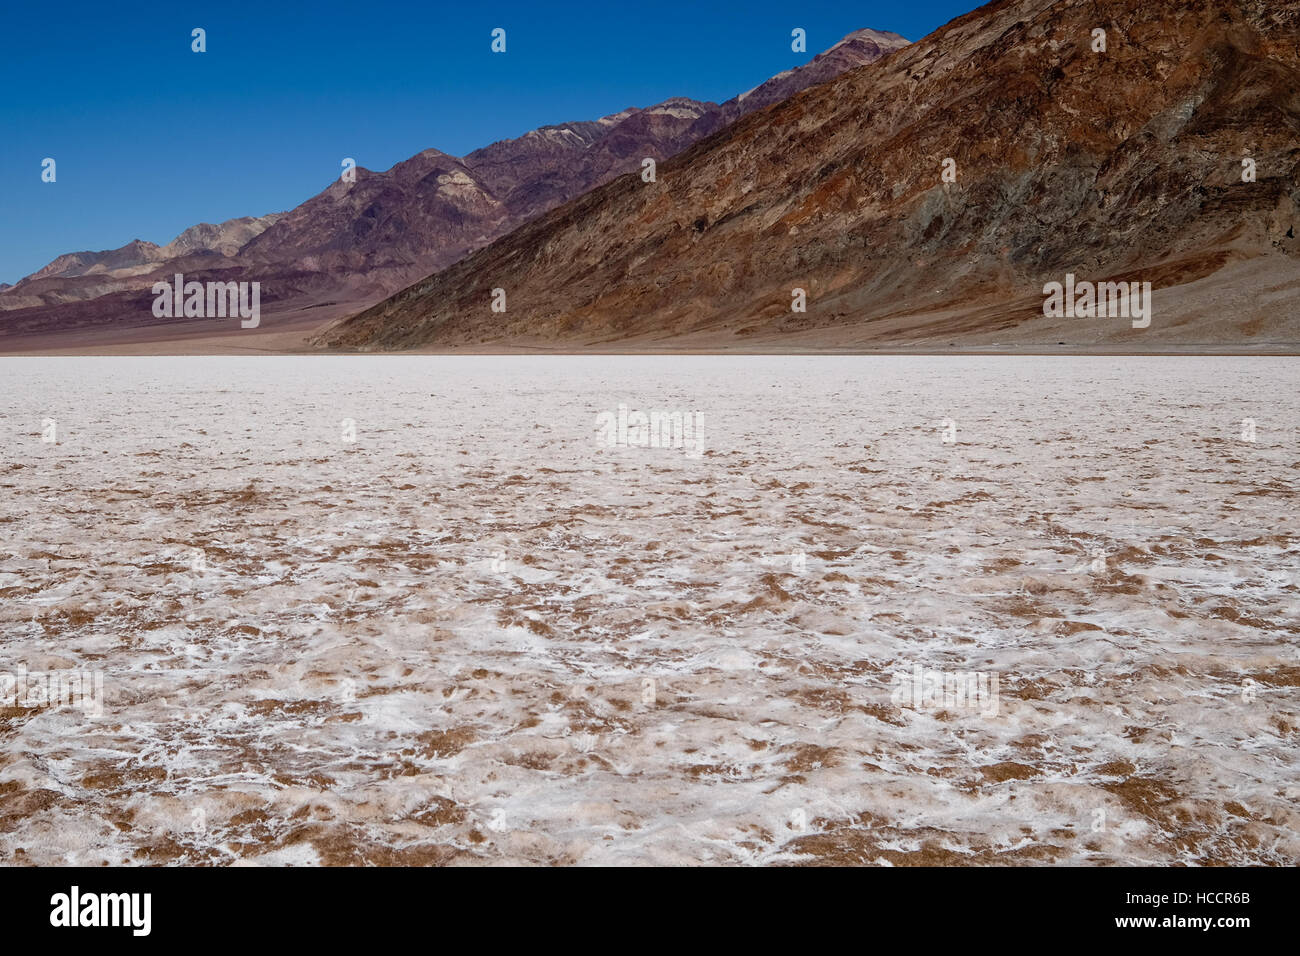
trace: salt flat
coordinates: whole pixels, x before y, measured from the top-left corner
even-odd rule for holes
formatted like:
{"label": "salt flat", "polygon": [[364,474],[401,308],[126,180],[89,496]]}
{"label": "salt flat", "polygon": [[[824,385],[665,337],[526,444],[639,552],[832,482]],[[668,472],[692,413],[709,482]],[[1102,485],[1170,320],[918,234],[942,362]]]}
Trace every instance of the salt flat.
{"label": "salt flat", "polygon": [[[1295,493],[1300,469],[1300,360],[1280,358],[876,357],[427,357],[0,358],[0,672],[95,671],[104,677],[103,714],[16,704],[0,708],[0,862],[44,863],[1251,863],[1294,864],[1300,856],[1300,601]],[[699,450],[604,443],[597,420],[620,409],[698,415]],[[908,696],[915,675],[997,678],[995,701]]]}

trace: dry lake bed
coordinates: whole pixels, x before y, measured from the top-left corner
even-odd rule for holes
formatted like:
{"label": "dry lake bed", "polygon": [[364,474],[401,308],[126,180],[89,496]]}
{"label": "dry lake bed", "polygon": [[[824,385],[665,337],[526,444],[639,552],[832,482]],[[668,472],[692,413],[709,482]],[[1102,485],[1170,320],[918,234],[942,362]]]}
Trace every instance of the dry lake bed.
{"label": "dry lake bed", "polygon": [[1283,358],[877,357],[442,357],[0,358],[0,863],[71,864],[808,864],[1295,864],[1300,857],[1300,389],[1300,360]]}

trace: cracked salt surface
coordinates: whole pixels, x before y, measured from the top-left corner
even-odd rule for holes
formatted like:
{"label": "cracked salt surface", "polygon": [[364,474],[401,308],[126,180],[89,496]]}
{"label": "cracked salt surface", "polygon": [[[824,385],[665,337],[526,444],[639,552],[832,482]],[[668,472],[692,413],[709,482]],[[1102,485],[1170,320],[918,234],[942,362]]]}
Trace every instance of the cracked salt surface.
{"label": "cracked salt surface", "polygon": [[[0,705],[0,860],[7,863],[1222,863],[1293,863],[1300,854],[1296,477],[1300,472],[1300,410],[1293,359],[993,357],[404,357],[0,359],[0,671],[101,670],[105,714]],[[706,451],[602,445],[595,417],[620,406],[702,413]],[[998,676],[997,710],[896,702],[894,676],[921,669]],[[42,420],[56,420],[58,443],[41,442]],[[1242,418],[1256,420],[1258,441],[1240,440]],[[341,420],[355,421],[356,442],[342,441]]]}

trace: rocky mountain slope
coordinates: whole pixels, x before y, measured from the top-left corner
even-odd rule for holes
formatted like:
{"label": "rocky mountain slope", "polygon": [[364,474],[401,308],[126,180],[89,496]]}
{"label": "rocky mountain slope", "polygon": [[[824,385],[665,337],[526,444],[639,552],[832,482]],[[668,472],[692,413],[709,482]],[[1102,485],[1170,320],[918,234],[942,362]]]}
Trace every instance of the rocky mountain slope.
{"label": "rocky mountain slope", "polygon": [[719,130],[747,114],[776,104],[811,86],[827,82],[850,70],[879,60],[907,44],[898,34],[863,28],[849,35],[802,67],[778,74],[757,87],[730,100],[705,115],[690,130],[691,142],[698,141]]}
{"label": "rocky mountain slope", "polygon": [[66,254],[0,294],[0,348],[3,337],[120,328],[123,323],[161,324],[150,315],[148,290],[154,281],[182,271],[190,278],[261,281],[264,309],[285,314],[343,302],[368,305],[431,272],[445,267],[544,212],[641,165],[646,156],[662,161],[742,115],[908,44],[896,34],[860,30],[802,67],[786,72],[745,95],[721,105],[677,97],[645,109],[631,108],[601,119],[550,126],[489,145],[460,159],[431,148],[381,173],[358,166],[355,183],[338,180],[290,212],[189,228],[165,247],[137,240],[118,250]]}
{"label": "rocky mountain slope", "polygon": [[416,266],[424,272],[446,266],[539,213],[635,167],[648,155],[663,160],[689,143],[688,132],[699,117],[718,107],[679,98],[647,109],[631,109],[602,120],[545,127],[517,139],[498,142],[461,159],[430,148],[380,174],[359,167],[356,183],[337,182],[289,213],[242,249],[241,259],[264,270],[287,264],[306,271],[373,275],[384,270],[397,274]]}
{"label": "rocky mountain slope", "polygon": [[[1228,344],[1262,340],[1299,342],[1300,245],[1300,0],[996,0],[893,55],[748,116],[661,166],[657,184],[624,175],[319,335],[322,347],[352,349],[594,345],[673,346],[948,344],[951,340],[1072,342],[1199,341]],[[1043,282],[1063,280],[1068,272],[1094,280],[1117,278],[1153,283],[1158,311],[1150,330],[1133,329],[1126,320],[1056,322],[1042,318]],[[508,292],[506,314],[489,309],[495,287]],[[795,288],[807,292],[807,312],[791,311]],[[1255,181],[1243,181],[1243,159],[1255,161]],[[954,161],[955,183],[943,180],[946,159]]]}

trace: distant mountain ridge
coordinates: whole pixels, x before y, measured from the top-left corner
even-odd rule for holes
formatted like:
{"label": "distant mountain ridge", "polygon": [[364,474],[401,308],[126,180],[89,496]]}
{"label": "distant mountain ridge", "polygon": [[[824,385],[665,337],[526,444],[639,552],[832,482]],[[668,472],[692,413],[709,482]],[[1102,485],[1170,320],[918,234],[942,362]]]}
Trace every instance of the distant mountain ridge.
{"label": "distant mountain ridge", "polygon": [[189,227],[165,246],[138,239],[116,249],[96,252],[86,251],[62,255],[20,282],[44,278],[71,278],[98,273],[106,273],[149,265],[196,253],[209,252],[232,257],[253,238],[282,217],[282,212],[260,217],[243,217],[216,224],[202,223]]}
{"label": "distant mountain ridge", "polygon": [[459,158],[432,148],[379,173],[358,165],[354,183],[337,180],[289,212],[191,226],[164,247],[138,239],[114,251],[68,253],[0,293],[0,337],[112,326],[124,322],[155,323],[148,310],[148,287],[178,271],[192,277],[262,281],[264,301],[281,313],[337,302],[371,303],[423,276],[446,267],[533,218],[624,173],[638,169],[645,156],[664,161],[737,118],[843,70],[866,64],[908,44],[897,34],[866,30],[852,34],[802,67],[791,69],[722,105],[675,97],[647,108],[629,108],[599,119],[541,127],[517,138],[499,141]]}

